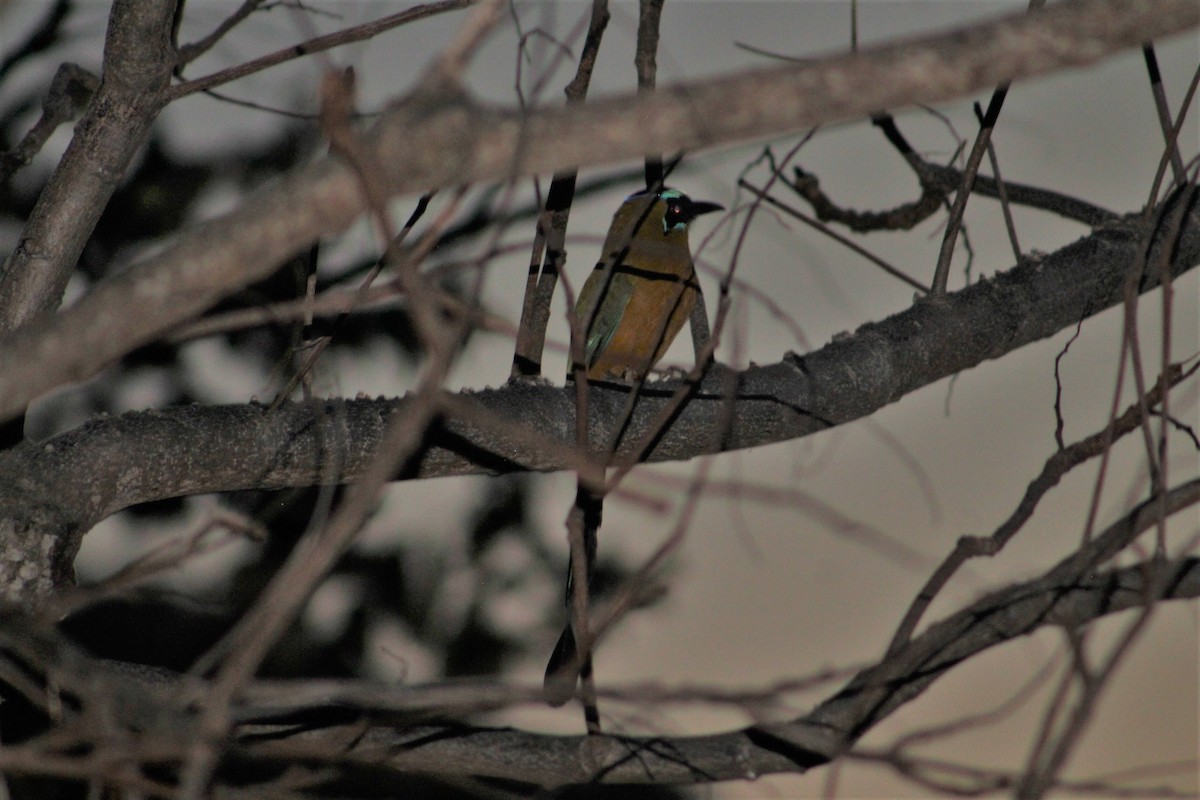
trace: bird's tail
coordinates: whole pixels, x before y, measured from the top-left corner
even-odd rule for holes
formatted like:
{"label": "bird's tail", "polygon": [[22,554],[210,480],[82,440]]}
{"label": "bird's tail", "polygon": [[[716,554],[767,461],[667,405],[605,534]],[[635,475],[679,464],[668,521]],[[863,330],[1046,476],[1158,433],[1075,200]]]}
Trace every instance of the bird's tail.
{"label": "bird's tail", "polygon": [[577,647],[572,629],[569,622],[564,628],[553,650],[546,667],[543,686],[543,696],[548,704],[555,707],[563,705],[574,696],[577,679],[581,670],[575,666]]}
{"label": "bird's tail", "polygon": [[[590,653],[580,654],[571,621],[574,589],[574,563],[571,559],[568,566],[565,596],[565,603],[568,613],[568,622],[558,640],[547,664],[543,685],[543,695],[547,703],[553,706],[563,705],[574,696],[577,682],[580,678],[590,679],[592,666]],[[587,589],[590,593],[595,571],[597,547],[597,535],[602,513],[602,497],[581,485],[577,492],[576,509],[582,513],[583,552]],[[585,706],[585,713],[590,731],[594,722],[598,725],[598,715],[594,706]]]}

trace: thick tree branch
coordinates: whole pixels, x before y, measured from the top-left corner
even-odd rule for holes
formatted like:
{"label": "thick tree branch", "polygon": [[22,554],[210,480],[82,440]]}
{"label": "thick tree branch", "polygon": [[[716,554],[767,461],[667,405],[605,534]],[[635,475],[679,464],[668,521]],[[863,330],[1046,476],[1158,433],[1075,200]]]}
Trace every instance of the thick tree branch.
{"label": "thick tree branch", "polygon": [[[466,713],[530,700],[535,693],[497,687],[363,687],[351,693],[320,681],[295,683],[284,692],[270,684],[250,684],[231,710],[238,724],[230,754],[241,769],[306,763],[346,770],[369,767],[376,787],[389,773],[489,777],[553,786],[576,782],[693,784],[809,770],[835,760],[881,720],[916,697],[950,669],[982,651],[1048,626],[1082,627],[1102,617],[1155,602],[1200,597],[1200,559],[1152,560],[1107,572],[1092,567],[1154,524],[1159,504],[1153,499],[1117,522],[1097,539],[1096,546],[1075,554],[1040,578],[997,591],[931,627],[898,653],[863,672],[810,713],[793,720],[704,736],[556,736],[454,723],[426,723],[427,714]],[[154,741],[153,759],[161,764],[181,760],[196,727],[197,699],[206,693],[205,681],[92,659],[17,614],[0,615],[0,679],[39,705],[53,693],[63,708],[85,710],[61,720],[58,740],[5,747],[0,766],[8,773],[56,774],[67,767],[54,742],[92,742],[90,754],[120,760],[137,759],[139,741]],[[1200,501],[1200,481],[1173,489],[1165,500],[1171,514]],[[52,693],[41,687],[52,681]]]}
{"label": "thick tree branch", "polygon": [[[363,151],[377,168],[377,180],[391,195],[639,157],[646,152],[671,152],[766,136],[863,116],[876,109],[946,101],[987,86],[1093,62],[1112,52],[1200,24],[1200,9],[1193,0],[1082,0],[967,28],[799,66],[790,65],[664,88],[650,94],[618,96],[571,109],[547,109],[525,114],[485,107],[443,84],[418,91],[389,109],[369,136]],[[270,274],[277,265],[318,238],[342,232],[365,208],[353,171],[336,158],[326,158],[253,195],[242,207],[193,231],[164,252],[124,272],[63,313],[0,338],[0,418],[9,418],[45,391],[90,376],[129,351],[151,341],[233,291]]]}
{"label": "thick tree branch", "polygon": [[[1001,589],[936,624],[892,657],[862,672],[812,712],[790,722],[758,725],[722,734],[693,737],[553,737],[512,730],[479,729],[462,726],[423,726],[405,731],[383,726],[370,729],[345,759],[406,770],[454,771],[554,785],[566,782],[699,783],[752,777],[777,772],[802,772],[835,760],[881,720],[912,700],[953,667],[986,649],[1048,626],[1080,627],[1109,614],[1167,599],[1200,597],[1200,559],[1186,558],[1178,562],[1152,561],[1106,572],[1095,572],[1094,567],[1156,523],[1157,500],[1150,500],[1114,524],[1097,539],[1096,546],[1073,555],[1040,578]],[[1200,480],[1173,489],[1165,500],[1170,514],[1200,502]],[[303,753],[329,752],[322,733],[296,740]],[[288,753],[290,742],[264,746],[266,753]]]}
{"label": "thick tree branch", "polygon": [[[659,436],[645,460],[663,462],[794,439],[863,417],[917,389],[1051,335],[1122,301],[1122,283],[1130,264],[1151,264],[1140,286],[1144,292],[1157,285],[1159,247],[1144,261],[1142,249],[1149,232],[1133,218],[1096,232],[1037,261],[1031,261],[938,300],[925,300],[881,322],[870,323],[808,355],[789,354],[776,364],[748,368],[736,375],[736,413],[728,415],[728,372],[717,367],[691,395],[670,427]],[[85,532],[104,516],[136,503],[186,494],[256,488],[266,489],[355,480],[369,461],[391,415],[407,413],[410,399],[293,403],[272,411],[260,406],[190,407],[133,413],[96,421],[42,443],[26,443],[0,456],[0,584],[10,599],[28,602],[70,578],[73,557]],[[574,387],[516,383],[460,396],[497,422],[451,414],[426,437],[423,451],[403,478],[574,468]],[[620,458],[644,438],[679,383],[666,381],[645,386],[615,457]],[[628,401],[628,387],[593,385],[589,401],[595,445],[605,444]],[[1179,275],[1200,263],[1200,206],[1184,220],[1179,244],[1171,249],[1170,274]]]}

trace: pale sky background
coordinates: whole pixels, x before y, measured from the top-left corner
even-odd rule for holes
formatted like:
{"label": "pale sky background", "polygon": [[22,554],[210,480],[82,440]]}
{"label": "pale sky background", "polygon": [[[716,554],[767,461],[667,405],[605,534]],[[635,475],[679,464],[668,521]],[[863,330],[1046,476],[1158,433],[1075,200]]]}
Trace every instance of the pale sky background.
{"label": "pale sky background", "polygon": [[[828,529],[798,504],[767,507],[742,498],[705,501],[669,567],[667,600],[624,621],[597,653],[597,676],[605,686],[632,682],[756,689],[823,669],[876,660],[918,586],[960,535],[987,535],[1007,516],[1054,447],[1054,360],[1073,331],[1064,333],[914,393],[865,420],[802,440],[716,457],[711,477],[800,490],[926,555],[929,564],[914,567]],[[1140,208],[1146,197],[1162,143],[1140,52],[1130,51],[1096,68],[1015,85],[993,138],[1005,179],[1048,186],[1122,213]],[[806,227],[759,213],[737,276],[768,294],[804,334],[801,341],[757,301],[740,292],[719,358],[739,365],[777,361],[785,351],[817,349],[834,335],[907,308],[914,292]],[[1197,749],[1197,604],[1164,604],[1103,698],[1095,720],[1064,774],[1076,780],[1148,765],[1195,760]],[[671,2],[665,7],[659,61],[659,84],[768,63],[737,44],[804,59],[848,47],[849,5],[844,2]],[[901,733],[997,706],[1049,660],[1062,664],[1063,636],[1047,629],[959,666],[865,738],[863,746],[883,747]],[[1045,498],[1033,519],[997,558],[972,562],[946,589],[925,620],[934,621],[985,591],[1039,573],[1072,550],[1080,535],[1096,471],[1094,463],[1078,470]],[[884,209],[915,198],[916,181],[876,130],[864,122],[820,131],[796,161],[819,176],[827,193],[849,208]],[[462,15],[443,15],[333,52],[332,63],[356,66],[362,110],[378,108],[417,79],[429,53],[455,30]],[[1114,309],[1087,321],[1061,366],[1067,442],[1100,428],[1111,401],[1121,311]],[[461,544],[450,537],[485,479],[444,480],[395,485],[360,546],[385,549],[394,530],[427,530],[430,547],[452,553]],[[272,116],[195,97],[168,108],[162,121],[171,145],[195,154],[272,131],[278,123]],[[1026,6],[1024,2],[864,2],[859,10],[860,44],[957,25]],[[955,736],[920,752],[988,767],[1020,769],[1045,702],[1045,690],[1000,724]],[[734,208],[747,200],[735,192],[736,176],[763,146],[757,143],[692,156],[671,182],[686,193]],[[188,71],[192,78],[308,37],[290,12],[253,19]],[[657,517],[613,497],[606,504],[600,547],[640,564],[670,531],[675,514]],[[395,394],[409,388],[412,376],[394,359],[381,354],[355,362],[328,362],[319,377],[328,394]],[[322,61],[308,59],[224,87],[233,96],[277,106],[309,108]],[[593,85],[593,95],[632,89],[636,4],[617,2]],[[576,204],[572,212],[569,274],[577,287],[591,266],[609,218],[632,184]],[[471,90],[493,104],[513,105],[516,33],[509,23],[489,41],[468,75]],[[611,730],[702,733],[746,724],[744,714],[680,708],[642,718],[633,709],[609,708]],[[873,234],[857,241],[922,281],[929,281],[941,230],[928,223],[910,234]],[[187,351],[212,377],[205,389],[212,402],[240,402],[264,392],[263,376],[234,372],[237,360],[215,343],[198,342]],[[975,197],[967,211],[977,278],[1013,265],[997,204]],[[476,337],[451,378],[456,387],[496,386],[507,378],[512,343],[496,335]],[[1121,443],[1101,507],[1101,526],[1145,486],[1137,436]],[[566,555],[563,527],[575,480],[565,473],[536,479],[537,512],[548,542]],[[711,797],[819,796],[829,770],[720,786]],[[848,762],[838,776],[838,797],[922,796],[883,769]],[[485,296],[489,309],[517,322],[526,254],[492,265]],[[1087,233],[1079,225],[1016,209],[1022,248],[1052,251]],[[1158,53],[1172,107],[1180,100],[1200,54],[1195,35],[1160,45]],[[542,27],[565,39],[588,10],[584,2],[521,3],[522,28]],[[905,111],[899,123],[913,145],[943,162],[956,145],[942,122],[923,112]],[[1198,350],[1196,271],[1176,284],[1175,359]],[[339,16],[305,18],[324,32],[403,9],[404,4],[342,1],[310,4]],[[86,537],[81,568],[100,576],[115,567],[116,544],[129,539],[114,519]],[[692,249],[714,234],[699,259],[719,271],[727,266],[736,229],[712,215],[694,226]],[[659,478],[692,476],[697,464],[642,467],[631,475],[639,489],[675,502],[681,490]],[[94,2],[77,22],[79,61],[94,68],[108,4]],[[549,730],[579,730],[578,710],[526,709],[506,720]],[[210,30],[236,3],[190,0],[184,40]],[[520,627],[529,596],[509,597],[498,587],[466,587],[495,594],[497,619]],[[1149,364],[1157,363],[1158,294],[1143,299],[1142,338]],[[940,109],[964,138],[975,133],[969,99]],[[346,259],[374,246],[362,225],[329,249]],[[1177,437],[1172,459],[1178,480],[1196,474],[1197,456]],[[408,681],[436,677],[434,660],[406,649]],[[575,66],[568,59],[548,82],[541,101],[556,103]],[[1195,515],[1181,514],[1169,528],[1177,549],[1197,532]],[[513,678],[538,683],[545,660],[540,654],[515,667]],[[1173,402],[1177,413],[1196,424],[1195,382]],[[1196,790],[1186,767],[1157,773],[1156,781]],[[1099,643],[1130,622],[1127,614],[1093,628]],[[382,631],[380,648],[408,648],[404,631]],[[549,336],[561,345],[567,334],[560,299]],[[1194,113],[1182,141],[1185,160],[1199,144]],[[546,375],[559,382],[566,359],[560,351],[547,358]],[[667,359],[687,364],[691,343],[684,334]],[[206,214],[230,209],[233,195],[208,199]],[[189,579],[202,584],[221,568],[199,564]],[[42,160],[50,164],[67,140],[61,131]],[[797,700],[797,710],[832,693],[827,687]],[[153,404],[153,391],[129,398],[131,408]],[[964,285],[961,256],[952,275],[952,289]],[[712,310],[716,283],[711,274],[703,280]],[[528,226],[514,226],[511,241],[528,240]],[[397,667],[381,655],[380,677]],[[2,43],[19,27],[0,24]],[[775,142],[781,156],[797,139]],[[336,606],[333,590],[317,598]]]}

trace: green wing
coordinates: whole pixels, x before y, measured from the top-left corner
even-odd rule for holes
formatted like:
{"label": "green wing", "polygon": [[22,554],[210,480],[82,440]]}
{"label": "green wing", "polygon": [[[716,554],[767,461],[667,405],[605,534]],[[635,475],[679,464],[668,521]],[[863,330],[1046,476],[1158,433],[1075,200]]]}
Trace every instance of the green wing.
{"label": "green wing", "polygon": [[592,366],[611,341],[621,322],[622,317],[634,290],[634,281],[629,275],[614,274],[605,291],[605,283],[608,276],[607,270],[598,267],[589,277],[580,294],[576,319],[580,325],[585,324],[596,301],[596,295],[603,291],[603,297],[599,299],[599,305],[586,336],[585,362],[588,367]]}

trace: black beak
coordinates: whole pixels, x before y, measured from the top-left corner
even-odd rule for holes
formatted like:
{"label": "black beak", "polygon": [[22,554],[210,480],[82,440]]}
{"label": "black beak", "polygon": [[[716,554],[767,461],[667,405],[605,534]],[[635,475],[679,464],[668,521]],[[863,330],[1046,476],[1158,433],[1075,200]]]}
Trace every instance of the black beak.
{"label": "black beak", "polygon": [[701,215],[716,211],[723,211],[724,207],[715,203],[704,201],[691,201],[688,209],[691,219]]}

